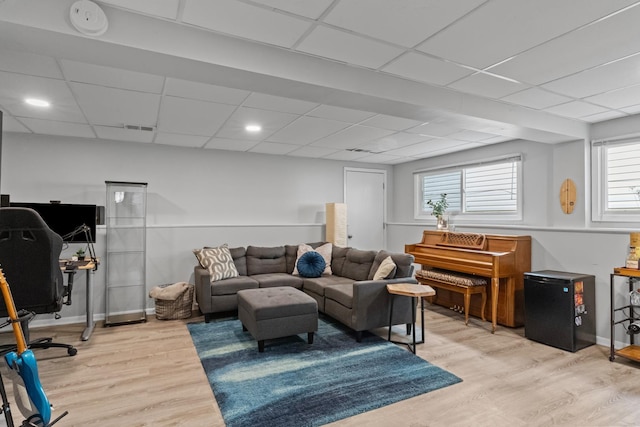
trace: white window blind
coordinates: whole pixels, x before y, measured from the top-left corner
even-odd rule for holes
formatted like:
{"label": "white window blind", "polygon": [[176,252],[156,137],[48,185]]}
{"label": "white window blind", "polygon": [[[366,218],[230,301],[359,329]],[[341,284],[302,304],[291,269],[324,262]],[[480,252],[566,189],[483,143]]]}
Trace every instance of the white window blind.
{"label": "white window blind", "polygon": [[606,166],[607,170],[606,178],[607,182],[607,201],[606,205],[608,210],[640,210],[640,143],[632,144],[616,145],[606,148],[607,152],[607,162]]}
{"label": "white window blind", "polygon": [[513,155],[508,157],[437,169],[415,172],[416,192],[416,218],[428,218],[431,213],[431,207],[426,203],[430,200],[438,200],[441,194],[446,194],[449,205],[447,209],[448,214],[462,217],[467,216],[497,216],[521,217],[521,155]]}

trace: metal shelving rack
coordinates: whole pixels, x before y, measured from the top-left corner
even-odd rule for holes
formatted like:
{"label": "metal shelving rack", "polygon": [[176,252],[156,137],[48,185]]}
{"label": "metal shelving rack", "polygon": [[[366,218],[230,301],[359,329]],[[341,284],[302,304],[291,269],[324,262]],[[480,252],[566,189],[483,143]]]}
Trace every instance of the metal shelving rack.
{"label": "metal shelving rack", "polygon": [[[633,305],[629,299],[629,305],[620,306],[616,306],[614,302],[616,294],[616,278],[621,277],[626,279],[627,289],[623,288],[627,294],[631,292],[640,280],[640,270],[624,268],[614,268],[614,273],[610,275],[610,302],[611,306],[610,321],[610,353],[609,360],[614,361],[616,356],[623,357],[635,361],[640,361],[640,347],[635,342],[635,338],[634,333],[629,334],[630,345],[624,347],[620,349],[615,349],[615,326],[619,324],[627,324],[626,329],[631,324],[640,319],[640,306]],[[620,313],[622,317],[615,315]]]}
{"label": "metal shelving rack", "polygon": [[111,181],[106,181],[106,211],[105,215],[106,233],[106,303],[105,326],[110,326],[142,322],[146,321],[146,211],[147,183]]}

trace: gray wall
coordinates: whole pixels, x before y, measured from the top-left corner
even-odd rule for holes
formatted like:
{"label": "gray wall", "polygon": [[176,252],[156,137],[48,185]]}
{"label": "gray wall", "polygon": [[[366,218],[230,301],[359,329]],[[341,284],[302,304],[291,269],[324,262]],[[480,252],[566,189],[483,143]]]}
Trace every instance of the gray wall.
{"label": "gray wall", "polygon": [[[388,246],[390,250],[404,250],[404,244],[419,242],[423,228],[435,228],[434,221],[419,221],[413,219],[413,172],[421,169],[467,161],[471,158],[477,159],[488,158],[510,153],[522,153],[524,157],[523,167],[524,187],[524,220],[499,224],[466,223],[454,217],[450,219],[457,231],[465,231],[504,234],[523,234],[532,236],[532,270],[548,269],[596,275],[596,317],[598,342],[608,346],[610,334],[610,274],[614,268],[624,264],[628,247],[630,228],[615,228],[610,224],[590,225],[590,173],[588,169],[590,154],[588,141],[578,141],[555,145],[549,145],[526,141],[514,141],[460,153],[395,166],[393,176],[392,199],[390,203],[393,208],[388,229]],[[571,178],[577,185],[577,204],[572,214],[568,215],[561,212],[559,196],[561,183],[567,178]],[[625,340],[627,336],[621,326],[616,331],[616,340]],[[625,295],[620,293],[617,297],[617,305],[624,302]]]}
{"label": "gray wall", "polygon": [[[344,167],[373,168],[368,164],[287,157],[227,151],[206,150],[158,145],[36,135],[5,133],[2,163],[2,193],[8,193],[14,202],[47,202],[57,200],[67,203],[105,204],[106,191],[105,180],[148,182],[147,287],[180,281],[192,281],[195,257],[190,250],[203,246],[227,243],[231,246],[294,244],[324,239],[325,202],[344,202]],[[61,322],[82,321],[85,311],[85,279],[81,273],[75,278],[74,305],[63,308]],[[98,319],[104,317],[105,269],[100,267],[95,275],[95,309]],[[98,257],[105,257],[105,229],[99,225],[95,247]],[[70,256],[82,245],[74,244],[63,251],[63,256]],[[391,175],[391,166],[375,166]],[[53,321],[45,315],[38,316],[39,322]],[[153,300],[148,300],[148,306],[153,308]]]}
{"label": "gray wall", "polygon": [[[227,242],[231,245],[276,245],[324,239],[324,203],[343,201],[343,167],[372,167],[366,164],[282,157],[245,153],[194,149],[131,143],[5,133],[2,163],[2,193],[9,193],[14,201],[88,203],[104,204],[106,180],[141,181],[149,183],[147,281],[148,287],[183,280],[192,281],[194,259],[190,249]],[[588,143],[581,140],[553,146],[522,140],[390,167],[375,166],[388,171],[388,207],[387,250],[404,251],[404,244],[419,241],[423,229],[434,227],[434,222],[413,220],[413,172],[420,169],[462,162],[471,158],[486,158],[515,153],[523,153],[524,217],[522,221],[501,224],[465,223],[452,217],[456,230],[531,235],[533,239],[532,270],[553,269],[597,275],[597,332],[601,343],[606,344],[609,336],[609,275],[614,267],[623,265],[632,228],[590,223],[590,183]],[[594,135],[605,137],[640,132],[638,120],[621,119],[594,126]],[[570,216],[560,210],[559,187],[566,177],[574,180],[578,189],[578,204]],[[81,321],[84,314],[84,277],[76,278],[75,305],[63,309],[63,321]],[[96,313],[104,313],[104,268],[96,273]],[[99,228],[96,248],[99,256],[104,256],[104,228]],[[70,255],[77,247],[71,247],[62,254]],[[618,331],[618,339],[625,337]]]}

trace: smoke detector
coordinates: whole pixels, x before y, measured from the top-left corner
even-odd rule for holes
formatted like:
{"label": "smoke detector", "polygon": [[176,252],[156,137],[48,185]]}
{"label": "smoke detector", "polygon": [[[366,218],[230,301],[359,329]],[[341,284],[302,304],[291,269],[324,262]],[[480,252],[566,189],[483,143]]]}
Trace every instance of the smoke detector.
{"label": "smoke detector", "polygon": [[72,5],[70,11],[70,21],[74,28],[84,35],[93,36],[99,36],[105,33],[108,27],[108,22],[103,10],[94,2],[87,0],[79,0]]}

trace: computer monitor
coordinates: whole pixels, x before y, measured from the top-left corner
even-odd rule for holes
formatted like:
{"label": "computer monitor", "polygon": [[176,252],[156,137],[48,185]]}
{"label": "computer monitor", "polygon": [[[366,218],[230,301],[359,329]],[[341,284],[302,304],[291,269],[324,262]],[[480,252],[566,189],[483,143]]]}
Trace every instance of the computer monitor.
{"label": "computer monitor", "polygon": [[[61,236],[64,241],[72,243],[96,243],[96,237],[97,209],[96,205],[80,204],[44,203],[31,203],[11,202],[10,207],[21,207],[30,208],[38,212],[48,226],[53,231]],[[75,230],[80,230],[83,225],[88,226],[88,233],[81,232],[71,235]]]}

